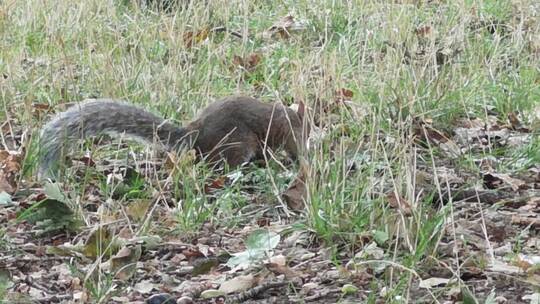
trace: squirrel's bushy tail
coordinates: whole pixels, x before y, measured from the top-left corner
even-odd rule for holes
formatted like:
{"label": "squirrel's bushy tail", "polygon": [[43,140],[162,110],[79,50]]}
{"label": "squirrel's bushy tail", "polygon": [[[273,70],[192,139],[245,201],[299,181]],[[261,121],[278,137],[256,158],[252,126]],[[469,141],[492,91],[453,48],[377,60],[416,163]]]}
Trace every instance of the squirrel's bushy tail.
{"label": "squirrel's bushy tail", "polygon": [[39,169],[38,175],[42,178],[47,177],[56,177],[59,166],[62,160],[63,154],[76,140],[103,134],[124,134],[128,137],[140,140],[149,143],[158,140],[170,149],[181,143],[187,133],[186,129],[175,125],[141,108],[125,102],[106,99],[93,99],[74,105],[66,111],[58,114],[43,127],[40,138]]}

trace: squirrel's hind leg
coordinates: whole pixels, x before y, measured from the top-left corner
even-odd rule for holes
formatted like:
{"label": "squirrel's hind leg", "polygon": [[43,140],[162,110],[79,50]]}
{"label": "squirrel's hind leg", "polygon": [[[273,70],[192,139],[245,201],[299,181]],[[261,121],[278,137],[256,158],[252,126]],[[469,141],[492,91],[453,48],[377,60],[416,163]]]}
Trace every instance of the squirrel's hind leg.
{"label": "squirrel's hind leg", "polygon": [[228,164],[229,168],[235,168],[240,166],[246,163],[250,163],[256,158],[258,154],[259,147],[256,135],[250,135],[244,134],[243,138],[237,138],[239,137],[232,138],[226,143],[221,146],[214,151],[209,157],[210,160],[216,161],[220,159],[224,161]]}

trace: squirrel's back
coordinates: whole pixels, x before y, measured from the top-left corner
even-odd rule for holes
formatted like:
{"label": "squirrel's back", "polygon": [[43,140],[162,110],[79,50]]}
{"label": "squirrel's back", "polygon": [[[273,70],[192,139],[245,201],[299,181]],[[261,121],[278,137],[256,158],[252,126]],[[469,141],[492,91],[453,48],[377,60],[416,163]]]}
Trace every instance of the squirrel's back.
{"label": "squirrel's back", "polygon": [[126,136],[148,142],[152,142],[156,139],[163,143],[166,147],[171,148],[186,136],[186,129],[170,123],[144,109],[122,101],[107,99],[91,99],[80,103],[57,115],[43,127],[40,138],[40,150],[39,175],[42,177],[55,176],[65,149],[69,148],[72,143],[78,139],[104,134],[124,133]]}

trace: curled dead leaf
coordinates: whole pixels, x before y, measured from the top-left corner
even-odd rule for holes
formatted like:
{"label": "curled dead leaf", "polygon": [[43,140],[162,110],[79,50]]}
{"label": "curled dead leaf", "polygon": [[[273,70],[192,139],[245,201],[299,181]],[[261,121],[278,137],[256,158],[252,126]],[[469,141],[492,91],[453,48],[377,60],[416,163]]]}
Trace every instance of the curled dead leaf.
{"label": "curled dead leaf", "polygon": [[238,276],[232,279],[222,283],[219,288],[219,291],[223,292],[227,294],[245,291],[252,287],[253,287],[256,282],[256,278],[253,275],[249,274],[250,275]]}
{"label": "curled dead leaf", "polygon": [[282,193],[282,196],[290,209],[295,210],[304,210],[305,201],[307,197],[307,189],[305,184],[307,173],[306,169],[301,169],[301,171],[285,192]]}
{"label": "curled dead leaf", "polygon": [[398,195],[393,192],[391,192],[386,195],[386,199],[389,205],[393,208],[398,209],[402,211],[404,215],[408,216],[412,215],[412,211],[411,204],[404,198]]}
{"label": "curled dead leaf", "polygon": [[210,28],[203,28],[203,29],[196,31],[188,31],[184,32],[183,36],[183,40],[185,45],[187,48],[191,48],[193,45],[201,43],[203,41],[208,38],[210,32]]}
{"label": "curled dead leaf", "polygon": [[222,189],[225,185],[226,181],[227,183],[228,177],[223,175],[212,180],[205,184],[205,193],[209,194],[216,190]]}
{"label": "curled dead leaf", "polygon": [[420,281],[419,286],[421,288],[430,289],[434,287],[441,286],[445,286],[450,280],[451,279],[443,278],[432,277],[432,278],[425,279]]}
{"label": "curled dead leaf", "polygon": [[427,37],[431,35],[433,31],[432,32],[432,27],[428,25],[424,26],[422,26],[415,29],[415,34],[419,37],[423,38]]}
{"label": "curled dead leaf", "polygon": [[514,224],[524,226],[530,226],[535,228],[539,228],[540,226],[540,220],[537,216],[533,217],[529,217],[521,215],[513,215],[511,220],[512,224]]}
{"label": "curled dead leaf", "polygon": [[306,28],[305,24],[296,20],[292,15],[288,15],[281,18],[277,21],[265,32],[265,36],[270,37],[278,37],[283,39],[287,39],[291,37],[291,33],[295,31],[307,29]]}
{"label": "curled dead leaf", "polygon": [[239,67],[248,72],[252,72],[258,66],[262,59],[262,54],[258,53],[251,53],[244,57],[239,56],[234,54],[232,62],[233,68],[235,68]]}
{"label": "curled dead leaf", "polygon": [[489,189],[495,189],[500,188],[504,186],[510,186],[513,191],[518,191],[518,190],[527,188],[527,184],[525,181],[512,177],[507,174],[495,173],[486,173],[483,177],[484,182],[484,186]]}
{"label": "curled dead leaf", "polygon": [[9,194],[11,194],[16,190],[17,186],[17,182],[21,166],[22,157],[20,153],[12,152],[5,150],[0,150],[0,192],[4,191]]}
{"label": "curled dead leaf", "polygon": [[524,127],[521,121],[518,117],[518,114],[515,112],[509,112],[507,116],[510,123],[512,129],[516,131],[527,133],[531,131],[526,127]]}
{"label": "curled dead leaf", "polygon": [[281,265],[277,263],[268,263],[264,266],[266,266],[268,270],[269,270],[275,274],[280,275],[284,275],[286,279],[291,280],[295,278],[300,277],[300,273],[299,273],[286,265]]}
{"label": "curled dead leaf", "polygon": [[51,106],[47,103],[33,103],[32,106],[32,112],[33,116],[39,119],[41,117],[45,114],[46,114],[51,110]]}
{"label": "curled dead leaf", "polygon": [[115,273],[115,277],[120,280],[125,281],[132,277],[136,270],[136,265],[139,260],[141,256],[142,250],[141,245],[128,245],[119,250],[110,260],[111,264],[111,270]]}

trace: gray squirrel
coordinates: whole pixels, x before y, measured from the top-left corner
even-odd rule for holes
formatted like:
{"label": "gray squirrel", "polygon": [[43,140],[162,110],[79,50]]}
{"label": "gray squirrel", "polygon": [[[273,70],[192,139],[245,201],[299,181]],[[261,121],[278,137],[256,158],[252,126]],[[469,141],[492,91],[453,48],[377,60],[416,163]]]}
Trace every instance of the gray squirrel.
{"label": "gray squirrel", "polygon": [[305,109],[303,103],[299,103],[297,112],[280,103],[265,103],[251,97],[239,96],[231,96],[212,103],[203,110],[196,119],[184,126],[178,126],[140,107],[121,101],[106,99],[98,99],[88,100],[73,106],[67,110],[58,114],[42,128],[40,139],[40,155],[38,175],[43,178],[49,177],[56,178],[65,152],[75,140],[105,134],[124,134],[129,137],[151,143],[156,140],[162,143],[165,150],[176,151],[184,149],[195,149],[199,158],[211,162],[225,161],[230,167],[235,167],[247,162],[264,159],[267,147],[274,150],[282,147],[294,160],[304,148],[309,130],[303,116]]}

